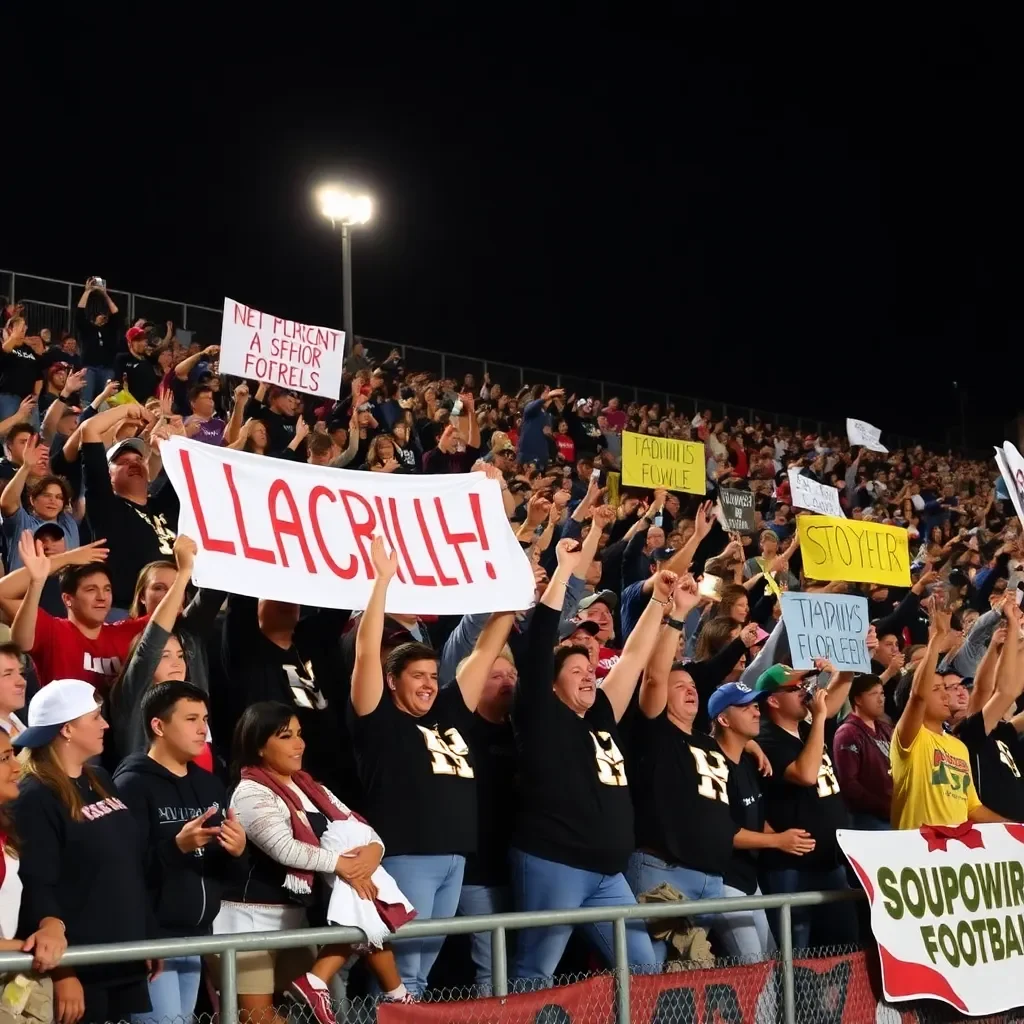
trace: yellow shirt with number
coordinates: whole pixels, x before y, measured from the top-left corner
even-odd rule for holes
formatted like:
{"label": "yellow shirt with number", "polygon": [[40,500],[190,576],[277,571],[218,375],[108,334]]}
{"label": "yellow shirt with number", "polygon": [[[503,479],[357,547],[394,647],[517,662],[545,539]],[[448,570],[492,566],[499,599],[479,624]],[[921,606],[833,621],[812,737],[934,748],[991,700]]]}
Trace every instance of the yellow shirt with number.
{"label": "yellow shirt with number", "polygon": [[899,730],[895,729],[890,746],[890,759],[893,788],[891,823],[895,829],[916,829],[925,824],[955,826],[967,821],[969,812],[981,804],[971,778],[968,751],[962,740],[945,733],[936,733],[922,726],[908,748],[901,745]]}

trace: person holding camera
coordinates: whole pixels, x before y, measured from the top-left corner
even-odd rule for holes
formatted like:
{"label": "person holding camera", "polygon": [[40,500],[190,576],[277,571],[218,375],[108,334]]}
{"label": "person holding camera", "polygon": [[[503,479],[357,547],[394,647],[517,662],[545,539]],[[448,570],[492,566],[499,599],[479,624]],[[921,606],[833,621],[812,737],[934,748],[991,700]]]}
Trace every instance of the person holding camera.
{"label": "person holding camera", "polygon": [[[87,375],[83,401],[89,403],[102,391],[107,381],[115,378],[114,368],[118,349],[118,340],[120,333],[119,308],[107,292],[106,280],[96,277],[89,277],[76,308],[76,328]],[[90,297],[95,293],[99,295],[105,303],[107,311],[90,315],[88,309]]]}

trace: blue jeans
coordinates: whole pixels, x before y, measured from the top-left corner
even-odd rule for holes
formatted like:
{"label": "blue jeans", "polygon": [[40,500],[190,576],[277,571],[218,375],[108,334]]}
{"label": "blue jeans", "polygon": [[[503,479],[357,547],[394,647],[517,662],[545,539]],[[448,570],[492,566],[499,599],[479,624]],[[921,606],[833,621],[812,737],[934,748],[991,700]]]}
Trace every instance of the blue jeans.
{"label": "blue jeans", "polygon": [[[852,903],[834,903],[815,907],[792,907],[791,915],[794,950],[805,950],[815,946],[852,944],[858,942],[857,911]],[[809,870],[787,869],[766,871],[762,880],[762,890],[769,895],[821,890],[828,891],[849,889],[846,873],[842,866],[827,870]],[[768,911],[769,921],[777,940],[781,946],[777,911]]]}
{"label": "blue jeans", "polygon": [[108,380],[116,380],[114,367],[86,366],[87,375],[83,393],[83,401],[86,405],[91,402],[96,396],[102,392]]}
{"label": "blue jeans", "polygon": [[[488,915],[506,912],[511,909],[511,893],[507,886],[464,885],[459,899],[458,912],[460,916]],[[474,933],[470,936],[471,950],[471,957],[476,969],[475,973],[476,997],[481,998],[490,996],[492,992],[492,961],[491,932]],[[514,932],[508,932],[506,936],[514,936]]]}
{"label": "blue jeans", "polygon": [[[419,919],[441,919],[454,917],[459,903],[465,859],[462,855],[398,855],[383,858],[382,864],[417,911]],[[406,988],[418,998],[426,990],[428,976],[443,944],[443,936],[396,943],[394,950],[397,969]]]}
{"label": "blue jeans", "polygon": [[[4,420],[18,413],[21,404],[24,399],[20,396],[9,393],[0,393],[0,421]],[[26,419],[32,426],[38,430],[40,422],[38,406],[34,406],[32,411]]]}
{"label": "blue jeans", "polygon": [[[723,877],[677,865],[671,865],[652,854],[636,851],[630,857],[626,874],[631,890],[637,896],[663,883],[668,883],[681,892],[684,898],[694,900],[720,898],[723,894]],[[657,940],[652,947],[660,962],[664,962],[667,954],[667,943]],[[693,916],[694,921],[706,928],[711,928],[712,920],[708,915]]]}
{"label": "blue jeans", "polygon": [[[760,961],[776,952],[776,944],[769,928],[765,910],[740,910],[714,915],[712,927],[726,955],[748,962]],[[723,897],[745,897],[746,893],[724,884]],[[759,887],[753,895],[761,895]]]}
{"label": "blue jeans", "polygon": [[198,955],[165,959],[161,975],[147,983],[152,1007],[151,1013],[131,1014],[132,1024],[190,1024],[195,1007],[200,985],[201,959]]}
{"label": "blue jeans", "polygon": [[[517,910],[526,911],[612,906],[636,903],[623,874],[604,875],[547,860],[513,848],[510,852],[513,896]],[[572,931],[571,925],[524,929],[518,934],[513,973],[514,978],[540,981],[550,985]],[[640,920],[626,922],[628,962],[632,965],[648,965],[657,962],[645,924]],[[614,961],[611,922],[583,926],[586,936],[600,951],[610,966]]]}

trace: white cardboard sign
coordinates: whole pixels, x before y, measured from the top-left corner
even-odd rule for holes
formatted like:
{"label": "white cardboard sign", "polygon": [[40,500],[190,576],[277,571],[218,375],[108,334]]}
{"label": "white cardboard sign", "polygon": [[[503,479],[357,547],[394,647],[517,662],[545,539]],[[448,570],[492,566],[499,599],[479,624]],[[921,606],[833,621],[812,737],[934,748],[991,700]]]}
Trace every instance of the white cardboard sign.
{"label": "white cardboard sign", "polygon": [[1024,524],[1024,458],[1012,442],[1006,441],[1001,448],[996,447],[995,452],[996,461],[1014,507],[1020,521]]}
{"label": "white cardboard sign", "polygon": [[339,398],[344,356],[344,332],[329,328],[313,326],[267,314],[225,297],[219,360],[221,373],[256,380],[288,389],[335,399]]}
{"label": "white cardboard sign", "polygon": [[888,453],[888,449],[880,443],[881,430],[864,421],[847,417],[847,425],[848,437],[851,444],[859,445],[876,452],[883,453]]}
{"label": "white cardboard sign", "polygon": [[795,507],[806,509],[825,515],[840,517],[845,517],[839,498],[839,493],[836,487],[822,484],[800,473],[799,469],[789,469],[788,474],[791,487],[792,503]]}
{"label": "white cardboard sign", "polygon": [[793,668],[800,669],[814,668],[814,658],[826,658],[841,672],[871,672],[870,657],[865,643],[869,622],[867,598],[860,596],[820,593],[783,592],[781,598],[783,619],[789,640]]}

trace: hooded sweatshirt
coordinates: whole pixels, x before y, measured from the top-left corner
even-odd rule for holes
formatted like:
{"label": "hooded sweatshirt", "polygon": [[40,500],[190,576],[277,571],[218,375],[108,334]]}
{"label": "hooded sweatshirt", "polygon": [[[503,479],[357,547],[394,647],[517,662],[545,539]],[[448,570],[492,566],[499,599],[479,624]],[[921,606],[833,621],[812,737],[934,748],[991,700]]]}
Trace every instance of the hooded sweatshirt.
{"label": "hooded sweatshirt", "polygon": [[225,785],[215,776],[190,762],[185,776],[178,777],[142,752],[126,757],[114,774],[114,783],[120,796],[132,814],[142,839],[146,888],[160,937],[177,937],[210,933],[212,922],[220,908],[222,886],[230,879],[244,875],[247,857],[233,858],[214,841],[194,852],[182,853],[174,840],[183,825],[215,805],[219,811],[206,821],[208,826],[220,824],[228,803]]}
{"label": "hooded sweatshirt", "polygon": [[836,730],[833,745],[833,759],[842,794],[851,813],[871,815],[885,821],[890,821],[893,782],[890,770],[889,748],[893,730],[891,725],[881,720],[875,721],[873,733],[861,718],[851,713]]}

